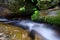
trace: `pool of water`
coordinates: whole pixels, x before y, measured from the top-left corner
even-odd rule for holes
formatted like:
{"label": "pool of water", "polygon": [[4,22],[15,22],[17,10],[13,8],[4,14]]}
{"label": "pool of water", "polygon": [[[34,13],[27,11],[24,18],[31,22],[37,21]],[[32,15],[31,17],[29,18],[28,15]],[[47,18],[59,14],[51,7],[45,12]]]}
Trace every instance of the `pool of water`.
{"label": "pool of water", "polygon": [[[35,31],[40,35],[41,35],[45,38],[47,39],[45,40],[60,40],[60,33],[58,29],[56,31],[55,26],[49,24],[39,23],[34,22],[29,20],[24,20],[18,21],[14,20],[10,20],[6,21],[4,18],[5,22],[3,23],[9,23],[13,25],[20,26],[21,26],[26,29],[30,31],[34,30]],[[0,22],[2,20],[1,18]]]}
{"label": "pool of water", "polygon": [[[41,35],[47,39],[45,40],[60,40],[60,35],[57,31],[56,29],[55,31],[55,27],[53,25],[41,23],[37,23],[27,20],[23,20],[20,22],[16,23],[16,25],[22,25],[26,27],[27,28],[28,26],[29,30],[29,31],[33,30],[40,34]],[[58,29],[58,31],[59,31],[59,30]]]}

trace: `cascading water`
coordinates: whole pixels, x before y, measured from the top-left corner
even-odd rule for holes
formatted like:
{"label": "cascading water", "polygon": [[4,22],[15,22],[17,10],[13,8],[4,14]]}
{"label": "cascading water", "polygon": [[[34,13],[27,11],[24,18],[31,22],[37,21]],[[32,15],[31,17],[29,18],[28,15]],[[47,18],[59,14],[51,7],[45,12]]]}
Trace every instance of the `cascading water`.
{"label": "cascading water", "polygon": [[27,20],[23,20],[20,22],[16,23],[16,25],[21,25],[26,27],[27,28],[28,26],[29,30],[29,31],[33,30],[37,32],[47,39],[48,40],[60,40],[60,38],[56,37],[56,33],[57,35],[56,31],[55,31],[51,28],[48,27],[54,27],[52,25],[41,23],[37,23]]}
{"label": "cascading water", "polygon": [[[57,33],[56,31],[53,30],[53,28],[52,28],[53,26],[48,24],[44,24],[44,23],[37,23],[29,20],[21,20],[21,21],[16,21],[16,20],[7,20],[7,19],[0,19],[0,21],[3,20],[5,21],[4,23],[9,23],[13,25],[16,25],[16,26],[21,26],[26,29],[29,30],[31,32],[33,30],[36,31],[38,34],[41,35],[46,38],[46,40],[60,40],[60,34]],[[44,40],[45,40],[45,39]]]}

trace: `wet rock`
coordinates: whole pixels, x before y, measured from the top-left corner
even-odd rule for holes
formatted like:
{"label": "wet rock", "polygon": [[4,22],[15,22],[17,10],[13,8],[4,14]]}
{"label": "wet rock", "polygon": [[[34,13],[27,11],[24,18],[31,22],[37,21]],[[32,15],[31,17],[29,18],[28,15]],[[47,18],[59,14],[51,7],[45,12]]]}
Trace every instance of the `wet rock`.
{"label": "wet rock", "polygon": [[[0,40],[31,40],[31,37],[27,35],[29,35],[29,31],[21,28],[21,27],[11,25],[2,23],[0,23]],[[41,40],[39,36],[37,35],[35,35],[35,40]]]}
{"label": "wet rock", "polygon": [[11,14],[11,11],[9,9],[2,7],[0,7],[0,17],[5,17]]}
{"label": "wet rock", "polygon": [[[37,12],[38,16],[36,15],[38,19],[34,19],[37,21],[40,21],[48,23],[53,24],[59,25],[60,23],[60,10],[56,10],[52,11],[50,10],[46,10],[48,11],[42,11],[41,13],[41,10],[38,14]],[[35,17],[34,16],[34,18],[35,18]]]}

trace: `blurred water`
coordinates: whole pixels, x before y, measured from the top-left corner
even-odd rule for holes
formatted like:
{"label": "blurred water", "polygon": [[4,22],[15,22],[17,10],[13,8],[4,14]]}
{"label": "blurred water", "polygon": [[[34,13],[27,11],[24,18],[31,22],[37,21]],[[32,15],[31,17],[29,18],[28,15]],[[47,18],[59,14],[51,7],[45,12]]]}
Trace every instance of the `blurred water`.
{"label": "blurred water", "polygon": [[42,23],[38,23],[28,20],[23,20],[19,21],[13,20],[1,19],[0,18],[0,22],[2,20],[7,20],[3,23],[11,23],[12,25],[21,26],[24,28],[28,29],[30,31],[34,30],[35,31],[40,35],[41,35],[47,39],[48,40],[60,40],[60,34],[52,28],[54,28],[54,26],[47,24]]}
{"label": "blurred water", "polygon": [[41,23],[37,23],[27,20],[23,20],[20,22],[16,23],[16,25],[21,25],[25,27],[26,29],[28,26],[29,30],[29,31],[33,30],[37,32],[47,39],[48,40],[60,40],[60,34],[56,33],[58,32],[54,30],[52,25]]}

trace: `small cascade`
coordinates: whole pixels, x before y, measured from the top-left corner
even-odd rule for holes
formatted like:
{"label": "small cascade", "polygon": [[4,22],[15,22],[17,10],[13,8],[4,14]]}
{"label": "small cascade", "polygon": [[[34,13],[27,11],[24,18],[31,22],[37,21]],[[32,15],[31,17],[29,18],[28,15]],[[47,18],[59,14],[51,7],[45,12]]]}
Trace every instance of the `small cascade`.
{"label": "small cascade", "polygon": [[58,32],[54,30],[54,26],[49,24],[39,23],[34,22],[29,20],[20,20],[22,21],[12,20],[5,19],[3,18],[4,19],[0,18],[0,22],[1,21],[3,20],[4,22],[2,23],[8,23],[13,25],[20,26],[20,27],[28,30],[32,33],[33,33],[31,36],[35,35],[34,34],[34,32],[36,32],[40,35],[41,35],[45,38],[47,39],[45,40],[60,40],[60,34],[56,33]]}

